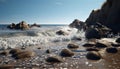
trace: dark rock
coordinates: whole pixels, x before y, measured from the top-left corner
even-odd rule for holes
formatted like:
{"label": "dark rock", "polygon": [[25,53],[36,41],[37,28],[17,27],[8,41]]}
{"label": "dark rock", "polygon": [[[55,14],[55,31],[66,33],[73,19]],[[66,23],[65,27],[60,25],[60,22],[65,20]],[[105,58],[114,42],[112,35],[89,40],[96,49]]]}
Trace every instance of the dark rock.
{"label": "dark rock", "polygon": [[71,50],[67,49],[63,49],[60,54],[61,56],[66,57],[72,57],[74,54]]}
{"label": "dark rock", "polygon": [[50,53],[51,52],[48,48],[46,51],[46,53]]}
{"label": "dark rock", "polygon": [[41,26],[35,23],[32,25],[30,26],[33,27],[39,27]]}
{"label": "dark rock", "polygon": [[70,44],[69,43],[67,47],[70,49],[79,48],[79,46],[71,43]]}
{"label": "dark rock", "polygon": [[21,52],[21,49],[12,49],[12,51],[11,49],[9,53],[11,54],[15,54]]}
{"label": "dark rock", "polygon": [[118,43],[120,43],[120,38],[117,38],[116,41]]}
{"label": "dark rock", "polygon": [[91,43],[87,43],[82,46],[84,47],[94,47],[96,45]]}
{"label": "dark rock", "polygon": [[100,60],[101,58],[101,56],[99,52],[93,51],[91,51],[87,53],[86,58],[90,60]]}
{"label": "dark rock", "polygon": [[86,51],[100,51],[98,49],[94,48],[87,48]]}
{"label": "dark rock", "polygon": [[111,43],[113,44],[110,44],[114,47],[120,47],[120,44]]}
{"label": "dark rock", "polygon": [[0,56],[1,55],[7,56],[8,54],[8,52],[6,51],[2,51],[4,52],[0,52]]}
{"label": "dark rock", "polygon": [[36,48],[39,49],[41,49],[41,47]]}
{"label": "dark rock", "polygon": [[117,53],[118,51],[118,49],[113,47],[109,48],[106,48],[106,52],[111,53]]}
{"label": "dark rock", "polygon": [[61,30],[60,30],[55,33],[58,35],[67,35],[69,34]]}
{"label": "dark rock", "polygon": [[95,46],[97,48],[104,48],[108,47],[108,46],[102,43],[98,42],[97,42]]}
{"label": "dark rock", "polygon": [[102,6],[101,8],[97,10],[93,10],[88,18],[85,22],[86,22],[88,26],[93,25],[97,22],[99,22],[103,25],[107,26],[109,28],[113,30],[111,31],[115,33],[120,32],[119,27],[120,29],[120,13],[119,15],[120,9],[120,0],[106,0],[106,1]]}
{"label": "dark rock", "polygon": [[85,33],[85,37],[88,39],[100,39],[101,37],[99,30],[96,28],[90,28],[88,29],[87,29]]}
{"label": "dark rock", "polygon": [[58,63],[63,62],[63,59],[61,57],[57,56],[50,56],[52,57],[48,57],[46,60],[47,62],[52,63]]}
{"label": "dark rock", "polygon": [[7,28],[12,29],[14,29],[16,25],[14,24],[16,23],[12,23],[12,24],[7,26]]}
{"label": "dark rock", "polygon": [[15,25],[14,23],[13,23],[6,28],[12,29],[15,29],[26,30],[30,28],[28,24],[24,21],[21,22]]}
{"label": "dark rock", "polygon": [[76,28],[80,30],[83,29],[85,29],[85,23],[77,19],[75,19],[69,26],[73,28]]}

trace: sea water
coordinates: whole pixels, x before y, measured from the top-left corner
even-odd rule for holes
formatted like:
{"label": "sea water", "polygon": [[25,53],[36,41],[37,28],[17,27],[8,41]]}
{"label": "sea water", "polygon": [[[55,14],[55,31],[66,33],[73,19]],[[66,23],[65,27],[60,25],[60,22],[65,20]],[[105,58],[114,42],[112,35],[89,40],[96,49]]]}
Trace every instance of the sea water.
{"label": "sea water", "polygon": [[[84,38],[84,32],[82,30],[78,32],[79,31],[75,28],[71,28],[67,25],[51,25],[47,24],[45,25],[41,25],[41,27],[33,27],[28,30],[12,30],[7,28],[7,25],[0,25],[0,49],[15,48],[15,47],[24,46],[28,46],[43,45],[41,44],[46,45],[50,45],[52,42],[52,46],[54,44],[56,44],[56,42],[68,42],[75,38]],[[61,30],[67,33],[69,34],[67,35],[57,35],[56,32],[58,31]]]}

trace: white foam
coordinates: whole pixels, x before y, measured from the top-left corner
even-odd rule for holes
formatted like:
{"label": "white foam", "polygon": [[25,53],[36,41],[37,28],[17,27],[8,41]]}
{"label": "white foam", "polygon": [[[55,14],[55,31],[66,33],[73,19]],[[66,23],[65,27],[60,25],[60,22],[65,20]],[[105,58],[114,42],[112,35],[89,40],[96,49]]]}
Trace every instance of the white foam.
{"label": "white foam", "polygon": [[[6,31],[0,34],[1,38],[0,36],[0,49],[4,49],[17,47],[22,46],[32,46],[36,45],[45,44],[53,42],[53,43],[56,42],[67,41],[71,41],[72,38],[77,37],[84,37],[84,32],[82,31],[81,30],[78,34],[78,30],[74,28],[70,28],[66,26],[64,26],[62,27],[45,28],[31,28],[30,30],[24,31],[19,30],[19,31],[14,30]],[[64,35],[66,36],[62,35],[57,35],[56,32],[57,31],[59,30],[62,30],[68,33],[70,35]]]}

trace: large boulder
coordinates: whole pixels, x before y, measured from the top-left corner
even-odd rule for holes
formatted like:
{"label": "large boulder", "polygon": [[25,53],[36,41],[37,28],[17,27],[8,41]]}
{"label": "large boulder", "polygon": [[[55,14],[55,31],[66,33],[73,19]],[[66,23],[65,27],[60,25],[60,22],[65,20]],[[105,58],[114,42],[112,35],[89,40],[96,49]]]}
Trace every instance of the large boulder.
{"label": "large boulder", "polygon": [[91,28],[87,29],[85,33],[85,37],[88,39],[95,39],[93,38],[97,39],[100,39],[101,37],[99,30],[96,28]]}
{"label": "large boulder", "polygon": [[93,51],[91,51],[87,53],[86,58],[90,60],[100,60],[102,58],[99,52]]}
{"label": "large boulder", "polygon": [[88,24],[86,25],[90,25],[88,26],[96,24],[96,22],[99,22],[104,25],[113,30],[111,31],[115,33],[120,32],[119,28],[120,26],[120,12],[119,14],[120,10],[120,0],[106,0],[106,2],[102,5],[101,9],[95,10],[92,11],[90,15],[85,22]]}

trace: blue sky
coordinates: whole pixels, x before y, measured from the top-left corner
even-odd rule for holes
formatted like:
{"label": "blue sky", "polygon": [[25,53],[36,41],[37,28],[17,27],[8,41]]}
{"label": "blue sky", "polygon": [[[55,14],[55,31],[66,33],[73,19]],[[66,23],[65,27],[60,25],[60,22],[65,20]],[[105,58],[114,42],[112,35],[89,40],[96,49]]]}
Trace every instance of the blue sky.
{"label": "blue sky", "polygon": [[93,9],[97,9],[101,7],[101,6],[105,0],[0,0],[0,21],[1,25],[3,23],[17,23],[23,20],[27,22],[27,23],[31,23],[48,24],[67,24],[71,23],[74,19],[78,19],[82,21],[85,21],[87,17],[88,17],[90,13]]}

